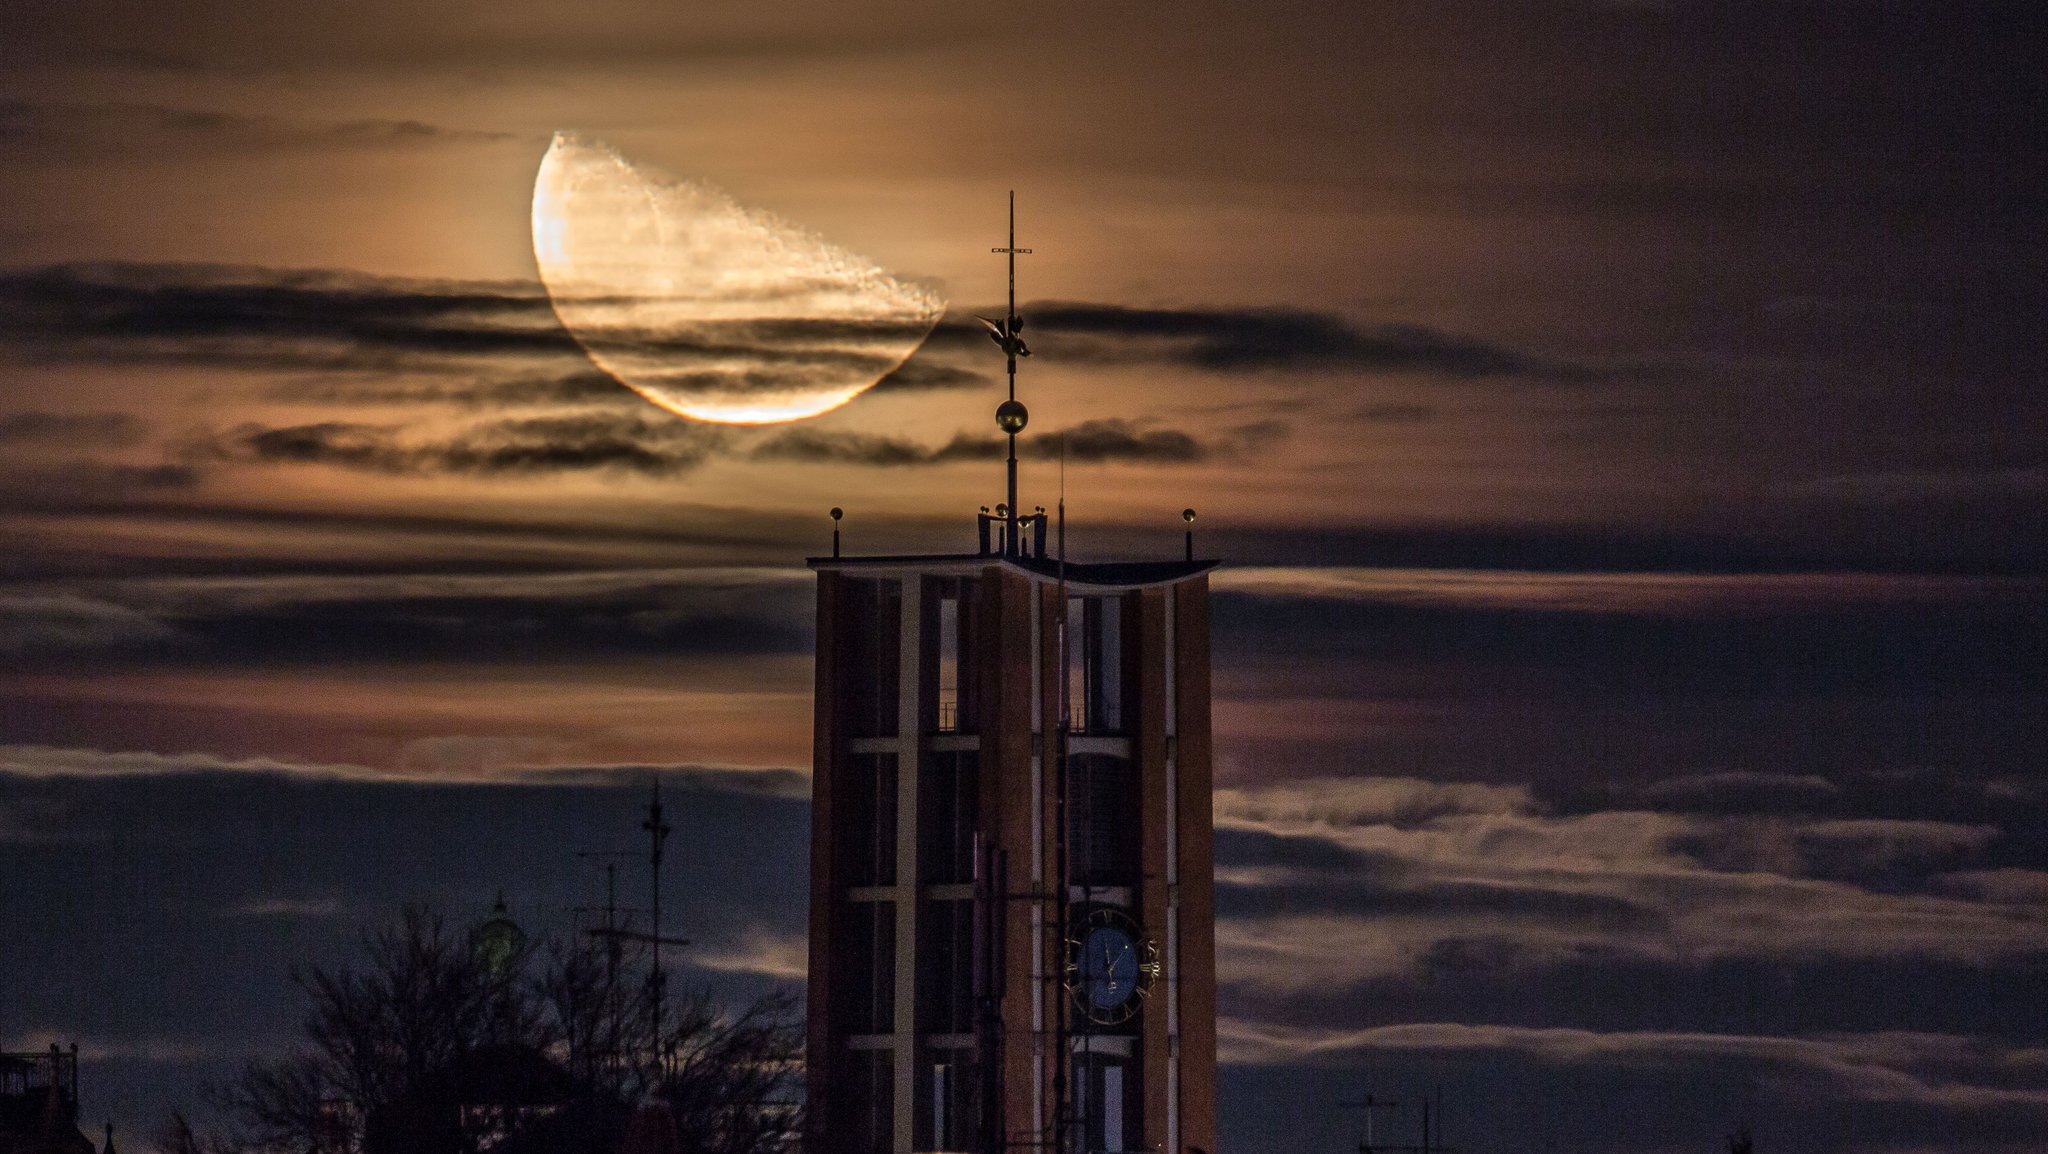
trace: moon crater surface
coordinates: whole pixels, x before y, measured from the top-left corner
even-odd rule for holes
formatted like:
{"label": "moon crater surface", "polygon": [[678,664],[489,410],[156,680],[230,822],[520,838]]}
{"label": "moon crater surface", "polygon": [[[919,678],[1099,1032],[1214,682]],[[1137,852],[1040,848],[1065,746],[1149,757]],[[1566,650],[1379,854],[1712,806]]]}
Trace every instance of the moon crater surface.
{"label": "moon crater surface", "polygon": [[771,214],[744,207],[713,187],[644,170],[601,142],[558,132],[539,165],[532,203],[533,244],[540,276],[557,317],[601,369],[664,409],[697,420],[742,424],[776,423],[814,416],[847,403],[901,364],[924,340],[946,307],[942,298]]}

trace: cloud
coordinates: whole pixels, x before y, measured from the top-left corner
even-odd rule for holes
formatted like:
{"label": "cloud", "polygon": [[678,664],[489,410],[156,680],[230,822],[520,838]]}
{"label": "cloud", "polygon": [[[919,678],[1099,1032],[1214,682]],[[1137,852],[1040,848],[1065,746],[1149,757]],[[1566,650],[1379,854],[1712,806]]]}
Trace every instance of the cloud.
{"label": "cloud", "polygon": [[1353,414],[1359,420],[1373,424],[1412,424],[1428,422],[1436,418],[1438,411],[1435,407],[1409,403],[1388,402],[1364,406]]}
{"label": "cloud", "polygon": [[17,100],[0,101],[0,143],[90,157],[115,156],[130,158],[162,154],[165,149],[227,151],[348,150],[488,144],[518,139],[513,134],[451,127],[410,119],[309,120],[142,103],[67,103]]}
{"label": "cloud", "polygon": [[1917,867],[1984,850],[2001,835],[1998,826],[1935,821],[1861,818],[1817,821],[1800,827],[1797,834],[1807,854],[1809,872],[1831,876],[1866,876],[1903,867]]}
{"label": "cloud", "polygon": [[[1352,1064],[1366,1055],[1482,1054],[1527,1059],[1558,1066],[1686,1067],[1727,1060],[1764,1065],[1804,1081],[1826,1081],[1834,1092],[1864,1103],[1901,1103],[1961,1110],[2048,1112],[2048,1080],[2044,1080],[2041,1051],[1957,1035],[1891,1031],[1825,1034],[1800,1038],[1733,1034],[1645,1031],[1606,1032],[1573,1028],[1423,1022],[1358,1029],[1279,1025],[1226,1017],[1218,1022],[1220,1056],[1228,1063],[1257,1065]],[[1794,1100],[1812,1087],[1779,1082],[1778,1093]]]}
{"label": "cloud", "polygon": [[331,898],[302,898],[262,897],[248,899],[232,904],[221,911],[222,916],[235,919],[317,919],[334,917],[341,911],[341,902]]}
{"label": "cloud", "polygon": [[787,933],[756,925],[742,927],[736,941],[699,944],[690,953],[690,964],[701,968],[722,972],[755,975],[782,981],[802,981],[808,973],[808,937],[801,933]]}
{"label": "cloud", "polygon": [[[1125,463],[1174,464],[1240,458],[1267,447],[1287,435],[1287,427],[1281,422],[1262,422],[1240,426],[1208,441],[1177,429],[1151,427],[1123,419],[1096,419],[1035,436],[1019,445],[1020,455],[1039,460],[1058,460],[1064,445],[1065,458],[1071,463]],[[1001,437],[959,433],[936,448],[895,436],[798,428],[781,433],[755,445],[748,455],[753,459],[865,465],[883,467],[928,466],[958,462],[1002,460],[1008,447]]]}
{"label": "cloud", "polygon": [[65,463],[19,468],[0,467],[0,475],[21,498],[9,503],[18,508],[46,508],[128,498],[143,494],[174,492],[197,488],[203,471],[190,463],[128,464],[93,461],[73,461]]}
{"label": "cloud", "polygon": [[55,413],[30,410],[0,416],[0,444],[35,442],[70,444],[82,442],[95,445],[129,445],[140,441],[148,431],[148,423],[129,414],[113,412],[76,413]]}
{"label": "cloud", "polygon": [[[336,574],[93,581],[91,598],[78,594],[0,598],[0,652],[50,654],[91,649],[102,662],[109,647],[137,648],[177,640],[179,660],[269,662],[286,656],[300,661],[360,656],[386,663],[454,659],[477,661],[501,654],[546,651],[559,659],[571,656],[791,654],[808,651],[810,579],[802,571],[729,569],[592,571],[494,575],[425,573],[351,576]],[[452,769],[477,757],[448,739],[445,748],[412,750],[427,770],[445,755]],[[536,747],[522,755],[537,759],[546,750]]]}
{"label": "cloud", "polygon": [[1941,505],[1961,501],[2003,497],[2038,500],[2048,495],[2048,468],[2037,464],[2020,464],[2007,467],[1973,467],[1947,470],[1887,471],[1825,477],[1792,485],[1787,492],[1795,498],[1874,507],[1890,507],[1921,504]]}
{"label": "cloud", "polygon": [[1829,808],[1841,798],[1843,791],[1839,785],[1819,775],[1734,771],[1682,775],[1653,782],[1635,791],[1636,799],[1660,809],[1694,812],[1723,813],[1784,813]]}
{"label": "cloud", "polygon": [[395,426],[332,421],[281,427],[245,425],[192,449],[198,456],[253,463],[314,464],[393,474],[460,474],[494,476],[603,471],[668,477],[700,466],[723,441],[724,434],[713,426],[671,419],[649,420],[635,413],[528,418],[479,423],[452,437],[432,442],[411,441]]}
{"label": "cloud", "polygon": [[[587,366],[581,350],[557,322],[544,290],[530,282],[469,282],[383,277],[351,272],[178,264],[69,264],[0,274],[0,335],[22,355],[47,359],[206,365],[247,369],[392,372],[400,369],[473,374],[479,361],[514,366],[525,376],[567,376]],[[1415,372],[1459,378],[1517,376],[1570,380],[1596,376],[1591,370],[1556,364],[1477,340],[1410,325],[1359,326],[1335,316],[1284,309],[1138,309],[1074,302],[1051,302],[1026,309],[1045,356],[1072,363],[1157,362],[1228,373],[1338,368],[1364,372]],[[672,358],[714,353],[721,365],[737,352],[775,380],[851,354],[792,349],[792,335],[811,340],[873,335],[812,322],[801,331],[752,323],[723,325],[714,336],[650,339],[616,351]],[[946,362],[948,354],[981,348],[980,326],[947,320],[930,334],[926,354],[890,371],[878,387],[888,390],[976,388],[992,380],[980,370]],[[395,139],[429,132],[404,121],[331,128],[343,138]],[[1413,419],[1416,413],[1388,411],[1373,419]],[[546,374],[532,371],[553,359],[560,367]]]}
{"label": "cloud", "polygon": [[[12,524],[33,526],[57,547],[0,557],[0,571],[18,580],[75,581],[83,574],[109,579],[171,575],[415,574],[451,570],[473,573],[525,574],[540,569],[559,571],[622,570],[740,564],[782,565],[829,540],[816,515],[685,501],[579,510],[572,515],[528,502],[517,509],[439,512],[267,506],[252,498],[200,496],[181,487],[132,488],[26,487],[0,484],[0,514],[14,513]],[[262,553],[189,548],[195,534],[212,540],[267,531]],[[101,530],[110,524],[131,525],[143,518],[160,535],[133,541]],[[907,542],[930,531],[931,522],[882,522],[886,531]],[[196,467],[177,466],[167,470],[189,478],[199,475]],[[58,531],[69,524],[81,527],[75,535]]]}
{"label": "cloud", "polygon": [[1712,573],[1673,571],[1641,572],[1558,572],[1487,568],[1244,566],[1223,570],[1213,579],[1218,589],[1264,597],[1420,607],[1636,615],[1757,615],[1864,607],[1884,609],[1986,601],[2023,601],[2042,595],[2044,583],[2030,579],[1846,572]]}
{"label": "cloud", "polygon": [[914,356],[880,379],[873,388],[883,392],[903,392],[985,388],[996,384],[995,377],[973,370],[936,363]]}
{"label": "cloud", "polygon": [[580,349],[558,324],[540,286],[530,283],[469,282],[381,277],[347,272],[185,264],[70,264],[0,274],[0,335],[19,354],[42,359],[209,365],[236,368],[305,370],[461,370],[482,358],[561,359],[565,365],[588,367]]}
{"label": "cloud", "polygon": [[147,614],[127,606],[68,593],[22,595],[0,592],[0,653],[10,656],[58,651],[99,650],[166,643],[180,639],[179,631]]}
{"label": "cloud", "polygon": [[632,785],[641,787],[655,775],[669,788],[780,797],[809,797],[809,775],[796,769],[676,765],[621,764],[548,766],[484,765],[461,771],[415,763],[388,769],[358,764],[310,762],[271,758],[229,758],[202,752],[167,754],[145,751],[105,751],[87,748],[0,744],[0,775],[28,780],[161,778],[206,775],[256,775],[302,781],[379,783],[445,787],[481,785]]}
{"label": "cloud", "polygon": [[1527,786],[1457,782],[1443,783],[1405,777],[1358,777],[1299,780],[1252,788],[1222,788],[1215,791],[1214,810],[1218,823],[1255,828],[1274,823],[1314,822],[1335,825],[1386,824],[1409,827],[1452,814],[1525,814],[1538,808]]}
{"label": "cloud", "polygon": [[1655,966],[1691,966],[1719,958],[1793,961],[1922,959],[1975,968],[2048,957],[2048,906],[2025,899],[2028,887],[1947,880],[1990,847],[1999,833],[1989,825],[1853,818],[1740,820],[1635,810],[1550,815],[1518,787],[1359,778],[1302,780],[1218,791],[1219,958],[1225,980],[1258,997],[1286,999],[1380,981],[1416,981],[1449,962],[1505,975],[1627,960]]}
{"label": "cloud", "polygon": [[466,380],[395,383],[383,374],[311,376],[282,381],[266,386],[260,395],[267,400],[318,406],[450,406],[468,409],[498,409],[517,406],[610,407],[635,413],[644,412],[644,398],[607,374],[593,370],[536,375],[478,376]]}
{"label": "cloud", "polygon": [[2007,867],[1995,869],[1958,871],[1941,875],[1936,881],[1942,889],[1980,900],[2009,904],[2025,904],[2048,905],[2048,871]]}
{"label": "cloud", "polygon": [[1154,360],[1221,372],[1337,369],[1374,373],[1420,373],[1454,378],[1523,377],[1572,381],[1597,378],[1600,374],[1586,368],[1550,361],[1478,339],[1415,325],[1391,324],[1361,325],[1335,315],[1291,309],[1143,308],[1069,301],[1041,301],[1023,308],[1030,333],[1043,334],[1045,352],[1063,359],[1107,363]]}

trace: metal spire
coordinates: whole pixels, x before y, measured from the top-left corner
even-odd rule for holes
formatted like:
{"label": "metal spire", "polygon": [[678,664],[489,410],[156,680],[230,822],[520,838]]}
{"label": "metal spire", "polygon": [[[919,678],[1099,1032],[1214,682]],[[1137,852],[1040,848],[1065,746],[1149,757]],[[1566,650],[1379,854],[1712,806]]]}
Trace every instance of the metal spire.
{"label": "metal spire", "polygon": [[996,411],[997,424],[1008,435],[1007,486],[1008,501],[1004,515],[1005,531],[1003,550],[1007,556],[1022,553],[1019,530],[1020,512],[1018,497],[1016,438],[1028,422],[1028,411],[1016,398],[1017,359],[1031,355],[1021,336],[1023,321],[1017,312],[1015,285],[1015,255],[1030,254],[1033,250],[1016,246],[1015,223],[1015,195],[1013,189],[1009,196],[1009,242],[1007,246],[991,248],[992,253],[1006,254],[1008,261],[1008,301],[1006,314],[1001,322],[977,316],[1006,355],[1008,379],[1008,398]]}

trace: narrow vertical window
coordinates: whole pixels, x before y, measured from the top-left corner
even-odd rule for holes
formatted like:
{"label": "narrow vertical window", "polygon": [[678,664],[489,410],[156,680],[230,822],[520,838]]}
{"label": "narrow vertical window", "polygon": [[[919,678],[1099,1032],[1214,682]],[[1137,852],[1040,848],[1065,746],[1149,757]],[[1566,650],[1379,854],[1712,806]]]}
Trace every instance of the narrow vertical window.
{"label": "narrow vertical window", "polygon": [[1093,698],[1097,709],[1090,717],[1091,727],[1110,733],[1122,732],[1122,645],[1121,598],[1112,596],[1092,600],[1097,612],[1090,632],[1093,651],[1092,669],[1095,683]]}
{"label": "narrow vertical window", "polygon": [[1068,758],[1069,868],[1074,884],[1102,886],[1132,885],[1139,880],[1140,866],[1138,840],[1130,835],[1139,822],[1139,799],[1135,769],[1130,760],[1106,755],[1076,754]]}
{"label": "narrow vertical window", "polygon": [[837,846],[845,886],[895,885],[897,821],[897,757],[892,754],[858,754],[846,760],[837,827]]}
{"label": "narrow vertical window", "polygon": [[894,1084],[893,1049],[863,1049],[852,1051],[845,1095],[840,1101],[841,1116],[847,1118],[852,1137],[851,1148],[856,1154],[888,1154],[892,1147]]}
{"label": "narrow vertical window", "polygon": [[1067,681],[1070,706],[1069,728],[1077,732],[1117,733],[1123,730],[1123,653],[1122,602],[1118,596],[1101,597],[1071,597],[1068,602],[1067,645]]}
{"label": "narrow vertical window", "polygon": [[1088,705],[1087,682],[1085,675],[1086,598],[1070,597],[1067,603],[1066,621],[1062,624],[1065,653],[1068,716],[1066,720],[1069,730],[1080,732],[1087,730]]}
{"label": "narrow vertical window", "polygon": [[925,1034],[966,1034],[974,1031],[974,921],[972,901],[957,900],[928,900],[921,905],[919,952],[918,1031]]}
{"label": "narrow vertical window", "polygon": [[962,603],[957,594],[949,593],[939,600],[937,615],[938,650],[937,729],[941,732],[953,732],[961,729],[959,713],[960,703],[961,609]]}
{"label": "narrow vertical window", "polygon": [[973,881],[975,840],[979,811],[978,755],[970,750],[928,754],[919,776],[920,873],[925,884],[967,883]]}
{"label": "narrow vertical window", "polygon": [[845,671],[841,687],[841,707],[845,712],[850,737],[895,736],[899,695],[898,662],[900,643],[901,585],[899,581],[845,578],[843,582],[843,602],[837,642]]}
{"label": "narrow vertical window", "polygon": [[845,1034],[885,1034],[894,1032],[895,980],[895,907],[893,902],[846,902],[840,918],[845,949],[834,953],[844,962],[843,981],[837,982],[836,1010]]}
{"label": "narrow vertical window", "polygon": [[1121,1154],[1124,1150],[1123,1122],[1124,1104],[1123,1067],[1116,1065],[1107,1065],[1103,1071],[1103,1150],[1111,1154]]}

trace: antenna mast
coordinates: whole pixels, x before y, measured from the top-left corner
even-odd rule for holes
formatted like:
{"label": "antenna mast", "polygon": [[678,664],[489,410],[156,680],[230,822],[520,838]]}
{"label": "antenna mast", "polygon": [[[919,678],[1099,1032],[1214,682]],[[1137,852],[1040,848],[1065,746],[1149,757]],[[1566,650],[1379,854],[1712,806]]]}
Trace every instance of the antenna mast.
{"label": "antenna mast", "polygon": [[667,1072],[668,1049],[663,1038],[666,976],[662,954],[660,886],[663,846],[672,829],[662,819],[658,776],[651,786],[648,816],[641,826],[650,834],[650,912],[653,959],[648,981],[652,1004],[650,1009],[658,1069],[664,1078]]}
{"label": "antenna mast", "polygon": [[1070,655],[1064,490],[1065,446],[1063,436],[1060,441],[1057,543],[1056,684],[1057,721],[1048,728],[1054,743],[1053,771],[1054,815],[1053,923],[1058,947],[1060,977],[1054,987],[1053,1149],[1056,1154],[1069,1154],[1075,1140],[1070,1075],[1073,1059],[1068,1027],[1069,1015],[1064,979],[1070,930],[1069,803]]}

